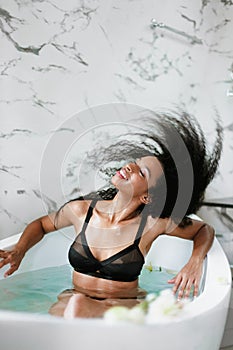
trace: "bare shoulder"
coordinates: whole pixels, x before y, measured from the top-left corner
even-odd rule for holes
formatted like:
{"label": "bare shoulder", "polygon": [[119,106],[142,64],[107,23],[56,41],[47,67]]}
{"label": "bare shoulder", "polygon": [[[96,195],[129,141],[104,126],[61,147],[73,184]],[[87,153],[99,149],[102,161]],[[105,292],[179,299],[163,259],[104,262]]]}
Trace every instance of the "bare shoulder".
{"label": "bare shoulder", "polygon": [[157,235],[164,234],[177,234],[179,231],[180,233],[184,232],[184,233],[188,231],[195,232],[201,228],[201,227],[205,226],[209,227],[209,225],[208,224],[201,220],[191,219],[190,217],[190,224],[184,227],[180,226],[176,223],[170,218],[153,218],[152,216],[148,216],[147,221],[147,231],[153,232],[157,234]]}
{"label": "bare shoulder", "polygon": [[66,204],[67,209],[71,211],[75,216],[81,217],[85,215],[86,214],[91,202],[91,200],[72,200]]}
{"label": "bare shoulder", "polygon": [[87,212],[88,208],[90,204],[90,201],[80,200],[73,200],[69,202],[68,202],[59,209],[57,213],[52,213],[50,216],[54,223],[54,226],[58,229],[72,225],[79,225],[83,220]]}
{"label": "bare shoulder", "polygon": [[170,217],[168,220],[167,218],[167,223],[166,228],[164,233],[167,234],[172,234],[173,232],[180,231],[180,232],[184,231],[195,231],[199,229],[201,227],[205,225],[207,225],[204,221],[195,219],[189,218],[189,223],[185,225],[180,225],[180,223],[178,223],[174,222]]}
{"label": "bare shoulder", "polygon": [[159,218],[155,218],[151,216],[148,216],[146,226],[146,232],[150,235],[155,239],[158,236],[164,233],[165,233],[166,228],[168,223],[168,220],[167,219]]}
{"label": "bare shoulder", "polygon": [[212,235],[214,231],[214,230],[210,225],[203,221],[190,218],[189,224],[182,226],[175,223],[170,219],[168,222],[166,229],[164,233],[168,235],[175,236],[182,238],[189,239],[193,239],[198,232],[208,232]]}
{"label": "bare shoulder", "polygon": [[147,220],[146,225],[144,229],[144,233],[140,243],[141,247],[139,248],[146,254],[147,254],[152,244],[160,235],[164,233],[166,226],[167,222],[165,219],[159,218],[153,218],[150,214],[147,218]]}

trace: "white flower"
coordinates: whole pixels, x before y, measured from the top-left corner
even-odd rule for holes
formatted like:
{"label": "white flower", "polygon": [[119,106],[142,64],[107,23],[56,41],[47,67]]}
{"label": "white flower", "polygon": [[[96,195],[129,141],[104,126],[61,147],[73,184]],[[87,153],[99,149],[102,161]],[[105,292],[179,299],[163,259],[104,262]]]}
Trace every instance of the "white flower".
{"label": "white flower", "polygon": [[181,315],[184,311],[184,306],[190,301],[184,300],[178,302],[176,298],[170,289],[166,289],[161,292],[159,296],[157,296],[154,294],[147,294],[146,300],[130,309],[126,307],[122,306],[116,306],[111,308],[105,312],[104,317],[105,321],[109,323],[126,322],[130,322],[139,324],[146,323],[151,324],[164,322],[168,322]]}
{"label": "white flower", "polygon": [[169,289],[162,291],[158,297],[153,301],[149,304],[149,307],[148,312],[146,316],[146,323],[149,323],[166,322],[170,321],[180,314],[182,311],[184,304],[183,302],[177,302],[176,298],[170,289]]}
{"label": "white flower", "polygon": [[150,293],[146,295],[146,300],[149,304],[150,303],[156,299],[157,298],[156,294]]}
{"label": "white flower", "polygon": [[128,315],[128,320],[134,323],[140,324],[144,323],[145,317],[145,311],[138,305],[129,310]]}
{"label": "white flower", "polygon": [[128,320],[129,309],[127,307],[121,306],[114,306],[107,310],[104,314],[104,320],[108,322],[109,323],[115,323],[120,321],[124,321]]}
{"label": "white flower", "polygon": [[144,323],[145,316],[145,312],[142,307],[139,306],[141,305],[136,305],[136,306],[130,309],[126,307],[122,306],[118,306],[112,307],[104,313],[104,320],[108,322],[109,323],[113,324],[124,321],[127,322],[131,322],[135,323],[140,324]]}

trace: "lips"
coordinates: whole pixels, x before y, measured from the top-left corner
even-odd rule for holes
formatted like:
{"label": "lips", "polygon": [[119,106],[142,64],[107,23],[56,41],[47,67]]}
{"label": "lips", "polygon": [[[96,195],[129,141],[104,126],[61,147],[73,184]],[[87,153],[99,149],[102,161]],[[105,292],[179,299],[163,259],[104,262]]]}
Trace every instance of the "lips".
{"label": "lips", "polygon": [[126,180],[127,180],[127,177],[125,172],[124,169],[120,169],[122,170],[117,171],[118,176],[123,179]]}

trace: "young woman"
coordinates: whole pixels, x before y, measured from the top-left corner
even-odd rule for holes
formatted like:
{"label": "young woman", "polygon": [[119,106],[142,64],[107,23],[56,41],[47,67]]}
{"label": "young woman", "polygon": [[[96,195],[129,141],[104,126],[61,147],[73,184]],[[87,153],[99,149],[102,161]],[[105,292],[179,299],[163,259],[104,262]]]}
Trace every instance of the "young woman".
{"label": "young woman", "polygon": [[163,234],[189,239],[194,241],[193,251],[189,261],[169,283],[174,283],[173,291],[178,293],[178,298],[188,297],[193,286],[195,297],[198,293],[198,288],[202,272],[203,261],[213,242],[214,232],[212,227],[204,223],[188,218],[189,214],[196,213],[202,202],[206,188],[216,172],[222,148],[222,128],[217,123],[217,138],[211,155],[206,151],[205,138],[196,120],[183,112],[179,117],[170,115],[154,115],[143,120],[147,128],[136,133],[141,141],[137,144],[128,141],[120,141],[106,149],[100,149],[90,157],[99,164],[103,161],[108,162],[113,160],[132,159],[116,170],[111,177],[111,187],[68,202],[55,213],[41,217],[28,225],[24,231],[19,241],[11,251],[0,251],[0,267],[10,263],[10,269],[4,274],[8,276],[17,270],[26,252],[48,233],[70,225],[74,226],[77,236],[69,251],[69,261],[73,268],[73,289],[65,291],[59,295],[58,300],[50,309],[51,314],[68,317],[101,317],[110,306],[121,305],[134,306],[145,296],[145,292],[138,287],[138,277],[144,263],[144,259],[155,239]]}

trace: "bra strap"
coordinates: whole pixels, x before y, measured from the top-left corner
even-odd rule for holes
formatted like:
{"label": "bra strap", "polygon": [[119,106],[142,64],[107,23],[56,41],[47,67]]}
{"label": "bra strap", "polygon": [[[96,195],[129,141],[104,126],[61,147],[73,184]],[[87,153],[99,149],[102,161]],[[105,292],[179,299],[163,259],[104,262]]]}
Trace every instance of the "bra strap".
{"label": "bra strap", "polygon": [[98,199],[93,199],[91,202],[86,215],[84,223],[82,228],[81,233],[84,233],[89,222],[93,212],[93,210],[96,204],[97,200]]}
{"label": "bra strap", "polygon": [[93,210],[96,204],[97,200],[98,199],[93,199],[91,202],[89,207],[87,213],[85,220],[85,224],[86,223],[88,224],[93,212]]}
{"label": "bra strap", "polygon": [[134,244],[137,245],[139,244],[144,228],[147,221],[147,215],[144,214],[146,213],[142,213],[142,217],[141,220],[137,233],[135,237]]}

